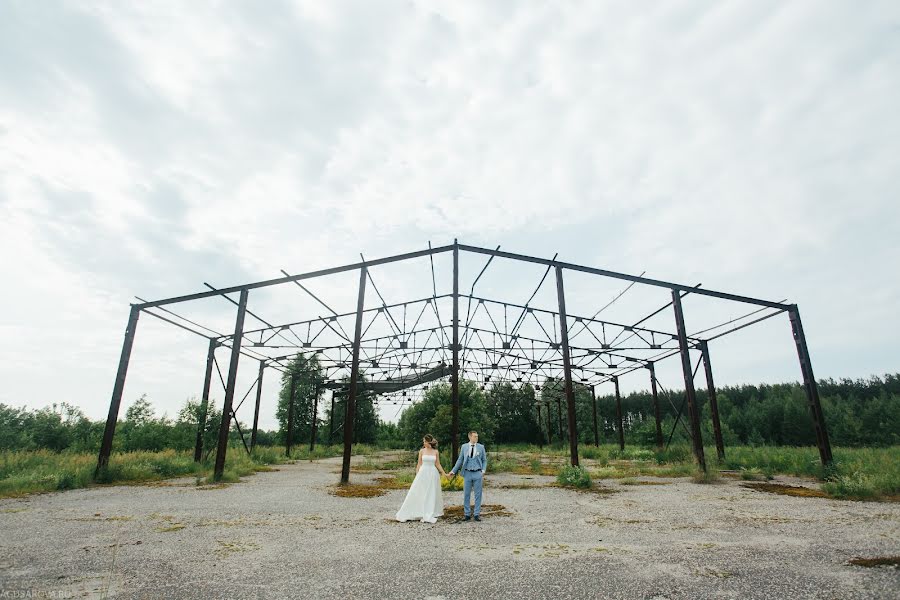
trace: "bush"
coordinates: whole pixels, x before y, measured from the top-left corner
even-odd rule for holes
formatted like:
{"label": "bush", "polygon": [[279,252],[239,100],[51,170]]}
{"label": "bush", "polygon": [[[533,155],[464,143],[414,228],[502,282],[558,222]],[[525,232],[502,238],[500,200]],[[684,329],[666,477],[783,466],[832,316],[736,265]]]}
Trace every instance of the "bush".
{"label": "bush", "polygon": [[837,498],[847,498],[860,499],[873,498],[879,494],[875,487],[871,477],[857,471],[846,475],[839,475],[832,481],[826,482],[823,486],[824,491]]}
{"label": "bush", "polygon": [[765,476],[760,469],[755,467],[748,469],[741,467],[740,471],[741,479],[745,481],[760,481],[769,477]]}
{"label": "bush", "polygon": [[585,467],[577,466],[573,466],[569,465],[562,468],[557,477],[557,482],[564,487],[589,488],[592,484],[590,475]]}
{"label": "bush", "polygon": [[82,487],[77,480],[76,474],[70,471],[60,472],[57,481],[56,490],[63,490],[74,489],[77,487]]}

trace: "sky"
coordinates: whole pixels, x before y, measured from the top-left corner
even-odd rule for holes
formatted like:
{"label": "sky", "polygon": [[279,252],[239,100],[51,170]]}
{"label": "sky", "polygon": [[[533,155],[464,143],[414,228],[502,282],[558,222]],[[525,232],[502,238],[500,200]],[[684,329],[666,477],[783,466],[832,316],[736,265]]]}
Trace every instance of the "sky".
{"label": "sky", "polygon": [[[900,371],[900,277],[900,198],[900,6],[895,2],[645,2],[421,2],[40,2],[0,1],[0,336],[0,403],[35,408],[68,401],[95,419],[106,417],[130,302],[171,296],[302,272],[453,243],[502,249],[718,290],[799,304],[817,377],[856,378]],[[207,341],[148,317],[141,317],[123,400],[123,410],[143,393],[169,417],[201,391]],[[711,343],[717,384],[797,381],[801,376],[787,318],[783,315]],[[524,304],[542,272],[496,262],[477,289]],[[379,271],[378,288],[389,302],[431,294],[430,274],[420,261],[416,268]],[[621,281],[591,282],[572,276],[566,291],[573,313],[591,315],[625,289]],[[296,289],[254,295],[250,305],[261,315],[298,320],[315,317]],[[686,322],[690,332],[753,309],[685,299]],[[630,289],[608,310],[624,320],[667,300],[664,290]],[[182,311],[218,331],[234,327],[234,306],[219,297]],[[350,311],[356,300],[356,275],[309,284],[327,302]],[[275,382],[264,386],[261,427],[274,427]],[[460,287],[468,291],[484,257],[464,256]],[[256,375],[253,361],[239,365],[240,391]],[[437,291],[449,292],[451,270],[440,260]],[[681,388],[677,363],[660,372],[669,387]],[[622,378],[623,392],[647,388],[646,380]],[[381,416],[394,421],[400,408],[387,407]]]}

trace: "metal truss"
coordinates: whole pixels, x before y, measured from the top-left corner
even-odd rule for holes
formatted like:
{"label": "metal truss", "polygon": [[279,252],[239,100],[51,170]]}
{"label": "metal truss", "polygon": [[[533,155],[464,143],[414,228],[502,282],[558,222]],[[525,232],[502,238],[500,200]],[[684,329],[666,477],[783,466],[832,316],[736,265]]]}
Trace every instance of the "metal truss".
{"label": "metal truss", "polygon": [[[786,312],[790,320],[822,463],[829,464],[833,459],[797,305],[760,299],[569,263],[455,243],[380,259],[338,267],[276,278],[222,289],[205,284],[207,291],[165,299],[132,304],[97,466],[98,471],[107,465],[139,315],[144,313],[209,340],[202,404],[204,421],[214,370],[225,391],[214,476],[222,475],[232,419],[237,426],[247,453],[255,447],[263,375],[268,368],[288,374],[290,362],[297,356],[316,357],[326,380],[316,389],[311,448],[315,442],[319,396],[323,390],[332,389],[332,409],[338,395],[344,403],[342,483],[348,481],[356,399],[365,393],[376,402],[405,406],[436,381],[450,381],[453,452],[459,452],[459,379],[467,377],[484,385],[503,382],[539,389],[547,381],[561,381],[566,402],[571,464],[578,465],[574,386],[583,386],[592,392],[594,441],[599,444],[595,387],[610,382],[615,385],[617,433],[621,447],[624,443],[619,378],[635,372],[648,371],[653,395],[657,444],[663,445],[655,364],[670,357],[680,356],[684,378],[687,424],[680,422],[684,406],[679,407],[675,427],[681,424],[689,435],[698,465],[706,469],[694,379],[701,362],[704,368],[718,455],[722,459],[724,452],[708,344],[718,338]],[[511,303],[474,294],[476,286],[496,258],[546,266],[542,278],[525,304]],[[374,267],[426,257],[430,260],[432,295],[388,304],[371,274]],[[299,293],[312,298],[322,310],[297,321],[272,323],[247,308],[250,291],[282,285],[296,286]],[[628,282],[625,290],[591,316],[567,313],[564,277],[567,271]],[[752,309],[741,316],[689,335],[685,328],[682,298],[697,295],[750,305]],[[598,318],[601,312],[636,284],[669,290],[672,300],[632,324]],[[339,313],[307,287],[309,280],[345,272],[359,273],[357,310]],[[219,332],[175,312],[178,304],[219,296],[237,307],[234,332]],[[488,257],[467,293],[459,292],[459,252]],[[433,256],[446,253],[453,256],[453,293],[438,295]],[[258,376],[249,390],[235,403],[237,369],[242,358],[258,362]],[[237,420],[237,411],[255,389],[256,397],[249,446]],[[553,270],[557,303],[553,310],[531,304]],[[674,329],[662,330],[643,325],[651,318],[671,308]],[[552,402],[535,402],[539,424],[544,406],[549,438]],[[215,353],[218,348],[229,350],[228,375],[223,374]],[[292,442],[293,401],[288,414],[288,453]],[[562,437],[562,397],[557,402],[557,427]],[[194,458],[202,459],[201,421]],[[701,353],[695,369],[690,351]],[[295,381],[291,377],[289,397],[294,398]],[[364,301],[370,288],[377,300]],[[244,327],[248,317],[256,321],[254,327]],[[465,304],[465,316],[461,319],[461,302]]]}

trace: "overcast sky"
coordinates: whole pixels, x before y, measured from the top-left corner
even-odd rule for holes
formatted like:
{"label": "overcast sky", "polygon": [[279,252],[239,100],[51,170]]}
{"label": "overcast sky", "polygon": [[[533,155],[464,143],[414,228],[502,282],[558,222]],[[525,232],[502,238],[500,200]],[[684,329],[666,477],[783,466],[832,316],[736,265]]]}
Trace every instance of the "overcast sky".
{"label": "overcast sky", "polygon": [[[563,260],[753,296],[799,303],[817,377],[862,377],[900,370],[900,198],[900,3],[793,1],[618,3],[604,2],[169,2],[92,3],[2,0],[0,4],[0,330],[0,403],[34,408],[66,400],[96,419],[106,415],[130,302],[201,291],[204,281],[220,287],[358,261],[360,251],[373,258],[459,241]],[[143,392],[169,416],[201,388],[206,342],[145,318],[139,327],[122,410]],[[800,375],[786,317],[781,316],[714,349],[718,383],[798,380]],[[355,300],[355,280],[316,287],[330,302],[350,308]],[[223,300],[191,313],[228,330],[233,307]],[[412,279],[398,275],[379,282],[390,301],[402,300]],[[620,285],[574,300],[595,311],[622,290]],[[261,425],[273,426],[275,384],[266,386]],[[498,271],[492,290],[517,289],[519,275]],[[686,301],[688,327],[697,331],[701,308]],[[467,291],[480,265],[474,260],[461,285]],[[529,271],[519,303],[540,277]],[[256,366],[241,364],[242,374],[252,378]],[[625,391],[647,384],[622,380]]]}

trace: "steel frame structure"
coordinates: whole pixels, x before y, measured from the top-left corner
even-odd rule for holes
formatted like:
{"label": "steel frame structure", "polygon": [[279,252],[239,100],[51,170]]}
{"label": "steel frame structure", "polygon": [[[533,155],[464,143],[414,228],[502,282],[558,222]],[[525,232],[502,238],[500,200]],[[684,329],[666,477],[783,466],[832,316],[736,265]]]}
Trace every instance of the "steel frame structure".
{"label": "steel frame structure", "polygon": [[[664,444],[655,363],[679,355],[682,367],[689,424],[686,428],[698,466],[706,468],[694,376],[703,363],[718,458],[725,457],[708,342],[786,312],[789,317],[822,464],[832,463],[832,453],[798,306],[560,261],[455,243],[388,257],[331,268],[277,278],[218,289],[206,283],[207,291],[131,305],[96,471],[108,465],[139,315],[144,313],[209,340],[195,455],[196,461],[202,460],[202,437],[214,368],[225,391],[213,478],[222,477],[232,419],[237,427],[248,453],[255,447],[263,377],[267,367],[287,374],[289,360],[299,355],[317,355],[326,377],[325,385],[316,388],[310,447],[314,448],[319,396],[323,388],[341,389],[345,399],[341,482],[348,483],[356,401],[361,393],[391,394],[415,387],[426,389],[429,381],[450,378],[452,452],[455,457],[459,446],[459,380],[469,372],[485,384],[491,381],[528,382],[540,389],[540,381],[560,380],[565,398],[571,465],[578,465],[578,442],[574,386],[581,385],[591,389],[594,442],[599,445],[595,386],[611,381],[615,388],[618,443],[625,448],[619,378],[630,373],[647,370],[651,385],[658,447]],[[618,323],[596,318],[567,313],[564,273],[581,273],[669,290],[672,301],[634,323]],[[496,257],[544,266],[544,275],[524,306],[475,295],[475,285]],[[276,325],[247,309],[250,291],[279,285],[296,285],[331,314]],[[427,257],[431,260],[432,295],[387,305],[371,275],[373,267]],[[682,299],[690,293],[750,305],[755,309],[736,319],[691,335],[686,332]],[[359,272],[357,310],[339,314],[301,283],[321,277],[346,272]],[[175,313],[171,308],[180,303],[221,296],[237,307],[233,332],[225,335]],[[461,252],[488,257],[467,295],[459,290],[459,258]],[[433,256],[452,253],[452,294],[437,294]],[[258,377],[240,401],[234,403],[240,358],[258,360]],[[552,270],[555,275],[557,310],[541,309],[530,304]],[[249,446],[235,414],[255,388],[255,406]],[[641,324],[671,307],[675,330],[661,331]],[[293,442],[295,380],[291,376],[288,408],[287,453]],[[545,407],[548,441],[552,443],[551,401],[536,401],[538,425]],[[217,348],[229,349],[228,374],[224,377],[216,357]],[[522,336],[521,327],[527,321],[538,326],[545,338]],[[366,336],[377,319],[389,326],[391,334]],[[443,301],[452,303],[451,323],[443,324],[438,306]],[[488,317],[492,327],[473,327],[473,321],[480,310]],[[381,304],[365,309],[365,297],[370,286]],[[562,437],[562,400],[556,399],[558,434]],[[436,317],[437,325],[418,327],[426,312]],[[248,315],[264,327],[244,328]],[[407,319],[410,307],[419,315],[410,327]],[[572,342],[586,332],[593,339],[583,343]],[[691,349],[701,353],[696,367],[692,364]],[[467,304],[465,319],[460,320],[460,300]],[[353,337],[342,325],[353,319]],[[290,351],[275,357],[263,351]],[[510,328],[509,310],[518,315]],[[669,441],[681,419],[680,408]],[[713,330],[731,326],[727,330],[705,336]],[[365,361],[367,381],[360,381]],[[402,311],[402,325],[393,314]],[[503,313],[503,326],[498,325],[500,309]],[[319,341],[323,334],[337,339]],[[335,435],[333,417],[329,436]]]}

